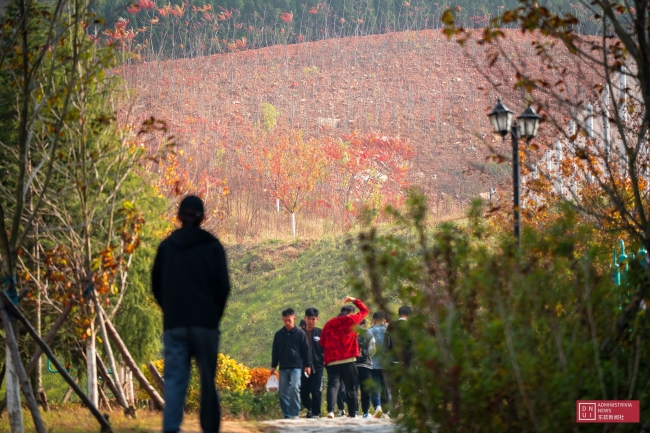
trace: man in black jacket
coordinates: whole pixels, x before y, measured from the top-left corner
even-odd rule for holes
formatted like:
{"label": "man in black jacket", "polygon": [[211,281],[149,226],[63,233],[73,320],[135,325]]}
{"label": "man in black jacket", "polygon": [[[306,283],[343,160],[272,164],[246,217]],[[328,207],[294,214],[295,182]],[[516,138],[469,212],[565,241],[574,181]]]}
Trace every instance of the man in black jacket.
{"label": "man in black jacket", "polygon": [[283,328],[276,332],[273,343],[272,352],[272,365],[271,374],[275,374],[276,368],[280,365],[280,372],[279,389],[281,409],[285,419],[298,419],[300,408],[300,395],[301,377],[302,371],[308,377],[311,372],[311,358],[307,338],[304,331],[295,326],[296,315],[294,309],[288,308],[282,312]]}
{"label": "man in black jacket", "polygon": [[311,364],[311,374],[308,376],[302,376],[301,383],[301,400],[303,405],[308,411],[307,418],[319,418],[321,409],[323,382],[324,367],[323,348],[318,344],[322,330],[316,326],[319,313],[318,309],[314,307],[306,308],[304,320],[305,324],[304,332],[306,334],[309,345],[312,363]]}
{"label": "man in black jacket", "polygon": [[204,433],[217,433],[220,426],[220,403],[214,380],[216,372],[219,337],[219,326],[230,290],[225,251],[217,238],[200,228],[205,215],[202,200],[195,196],[188,196],[181,201],[177,215],[183,227],[175,231],[159,245],[152,272],[152,289],[157,302],[162,309],[164,322],[165,392],[165,406],[163,420],[163,433],[179,432],[183,416],[185,398],[191,370],[191,357],[195,358],[200,373],[201,389],[201,402],[200,421]]}
{"label": "man in black jacket", "polygon": [[358,334],[357,339],[361,355],[357,357],[355,362],[358,374],[355,384],[355,395],[358,395],[359,388],[361,391],[361,405],[363,414],[363,418],[370,418],[369,414],[371,391],[372,387],[371,383],[372,379],[372,357],[376,351],[376,344],[374,336],[371,332],[366,329],[366,320],[364,319],[357,330]]}

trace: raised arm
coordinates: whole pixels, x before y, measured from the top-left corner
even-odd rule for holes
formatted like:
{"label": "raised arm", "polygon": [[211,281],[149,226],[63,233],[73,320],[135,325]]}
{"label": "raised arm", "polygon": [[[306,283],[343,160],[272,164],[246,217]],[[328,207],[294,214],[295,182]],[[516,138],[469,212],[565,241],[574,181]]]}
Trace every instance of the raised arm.
{"label": "raised arm", "polygon": [[361,300],[351,297],[347,297],[345,302],[351,301],[359,310],[359,312],[355,314],[348,316],[353,322],[356,325],[360,324],[363,320],[369,313],[369,310]]}

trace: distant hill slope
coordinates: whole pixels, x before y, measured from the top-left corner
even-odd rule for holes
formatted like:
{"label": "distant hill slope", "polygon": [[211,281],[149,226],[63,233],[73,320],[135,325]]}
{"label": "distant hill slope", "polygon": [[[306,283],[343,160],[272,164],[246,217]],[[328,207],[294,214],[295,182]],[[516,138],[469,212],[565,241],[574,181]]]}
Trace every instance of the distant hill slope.
{"label": "distant hill slope", "polygon": [[275,332],[282,327],[281,310],[291,307],[297,310],[299,319],[303,317],[305,308],[315,305],[320,311],[320,326],[338,313],[345,295],[352,294],[345,287],[345,253],[348,249],[341,238],[309,242],[299,241],[294,243],[282,242],[267,242],[257,245],[246,246],[242,245],[226,246],[230,266],[233,291],[227,307],[222,326],[221,351],[250,366],[262,366],[270,368],[272,340]]}
{"label": "distant hill slope", "polygon": [[[410,173],[412,182],[423,186],[431,197],[441,192],[464,201],[484,190],[478,174],[465,172],[469,167],[485,168],[486,151],[480,136],[493,140],[486,115],[496,102],[497,93],[479,90],[488,87],[471,61],[464,56],[460,47],[444,38],[440,31],[430,30],[328,40],[267,48],[199,58],[157,62],[123,67],[120,72],[139,96],[135,109],[144,116],[154,115],[168,120],[184,147],[207,146],[232,145],[239,139],[245,128],[260,119],[262,103],[267,102],[277,107],[289,124],[314,135],[327,134],[339,135],[355,130],[397,136],[408,140],[416,153]],[[479,46],[473,50],[480,60],[484,57]],[[504,174],[493,166],[490,174]],[[530,44],[522,36],[521,44]]]}

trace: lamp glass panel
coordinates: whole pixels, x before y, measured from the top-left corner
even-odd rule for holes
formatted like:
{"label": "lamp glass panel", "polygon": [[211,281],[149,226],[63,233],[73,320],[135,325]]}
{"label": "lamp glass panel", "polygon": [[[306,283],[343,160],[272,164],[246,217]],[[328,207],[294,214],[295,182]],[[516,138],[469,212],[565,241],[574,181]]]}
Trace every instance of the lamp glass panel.
{"label": "lamp glass panel", "polygon": [[534,121],[533,132],[532,137],[535,137],[537,135],[539,126],[540,125],[540,121],[539,119],[535,119]]}
{"label": "lamp glass panel", "polygon": [[528,123],[528,133],[529,133],[528,137],[533,138],[535,135],[535,129],[536,119],[529,119],[527,123]]}
{"label": "lamp glass panel", "polygon": [[491,123],[493,127],[494,132],[500,132],[499,125],[497,117],[498,117],[497,114],[491,114],[489,117]]}
{"label": "lamp glass panel", "polygon": [[522,136],[528,139],[531,135],[532,131],[531,119],[529,118],[524,118],[526,119],[521,119],[521,123],[524,128],[524,130]]}
{"label": "lamp glass panel", "polygon": [[506,131],[510,131],[510,130],[512,123],[514,113],[512,112],[507,112],[506,120],[506,124],[504,130]]}

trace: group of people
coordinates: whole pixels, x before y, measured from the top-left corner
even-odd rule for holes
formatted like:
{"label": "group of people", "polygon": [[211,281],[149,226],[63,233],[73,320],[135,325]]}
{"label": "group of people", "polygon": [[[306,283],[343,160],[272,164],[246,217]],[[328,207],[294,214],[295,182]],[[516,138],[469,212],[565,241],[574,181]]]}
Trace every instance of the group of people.
{"label": "group of people", "polygon": [[355,306],[343,305],[338,316],[329,320],[322,329],[318,327],[319,311],[314,307],[307,308],[303,319],[297,327],[295,309],[289,308],[282,311],[283,327],[275,333],[272,347],[271,374],[279,373],[279,385],[280,403],[284,419],[298,419],[301,406],[307,409],[307,418],[319,418],[321,414],[323,382],[325,370],[327,374],[326,406],[328,418],[334,418],[336,408],[339,416],[345,415],[344,405],[347,404],[347,417],[358,417],[359,391],[361,392],[361,417],[369,418],[371,403],[374,408],[374,417],[389,416],[384,411],[397,393],[392,391],[385,369],[386,363],[395,362],[410,363],[410,343],[401,340],[399,346],[401,356],[393,355],[396,338],[404,340],[406,321],[411,311],[407,305],[399,309],[400,320],[388,327],[385,312],[377,311],[372,316],[372,326],[368,329],[366,319],[370,311],[361,300],[348,296],[343,303],[351,302]]}
{"label": "group of people", "polygon": [[[220,324],[230,292],[229,275],[225,251],[219,240],[200,227],[205,217],[204,204],[198,196],[187,196],[179,204],[177,216],[182,226],[162,242],[158,248],[152,271],[152,292],[163,313],[165,367],[164,371],[165,403],[163,419],[163,433],[178,433],[183,419],[185,398],[190,378],[192,357],[196,360],[201,382],[200,423],[204,433],[218,433],[221,417],[219,396],[215,386],[216,367],[220,336]],[[313,307],[305,310],[304,329],[295,326],[296,317],[295,310],[287,309],[282,312],[283,328],[275,334],[272,360],[273,374],[279,365],[281,407],[285,418],[298,418],[301,403],[307,408],[309,417],[320,417],[324,369],[328,375],[327,402],[328,417],[333,417],[336,404],[343,410],[343,400],[347,401],[349,416],[356,416],[358,407],[357,390],[361,390],[363,416],[369,416],[370,401],[375,406],[374,416],[382,416],[382,410],[397,393],[391,391],[383,369],[387,362],[410,363],[410,346],[406,321],[411,309],[403,306],[399,311],[400,319],[387,327],[385,314],[378,312],[373,315],[371,329],[358,331],[369,311],[360,300],[349,297],[344,302],[352,302],[359,310],[355,315],[353,306],[343,305],[340,315],[328,321],[322,329],[317,327],[319,312]],[[381,356],[384,352],[392,356]]]}

